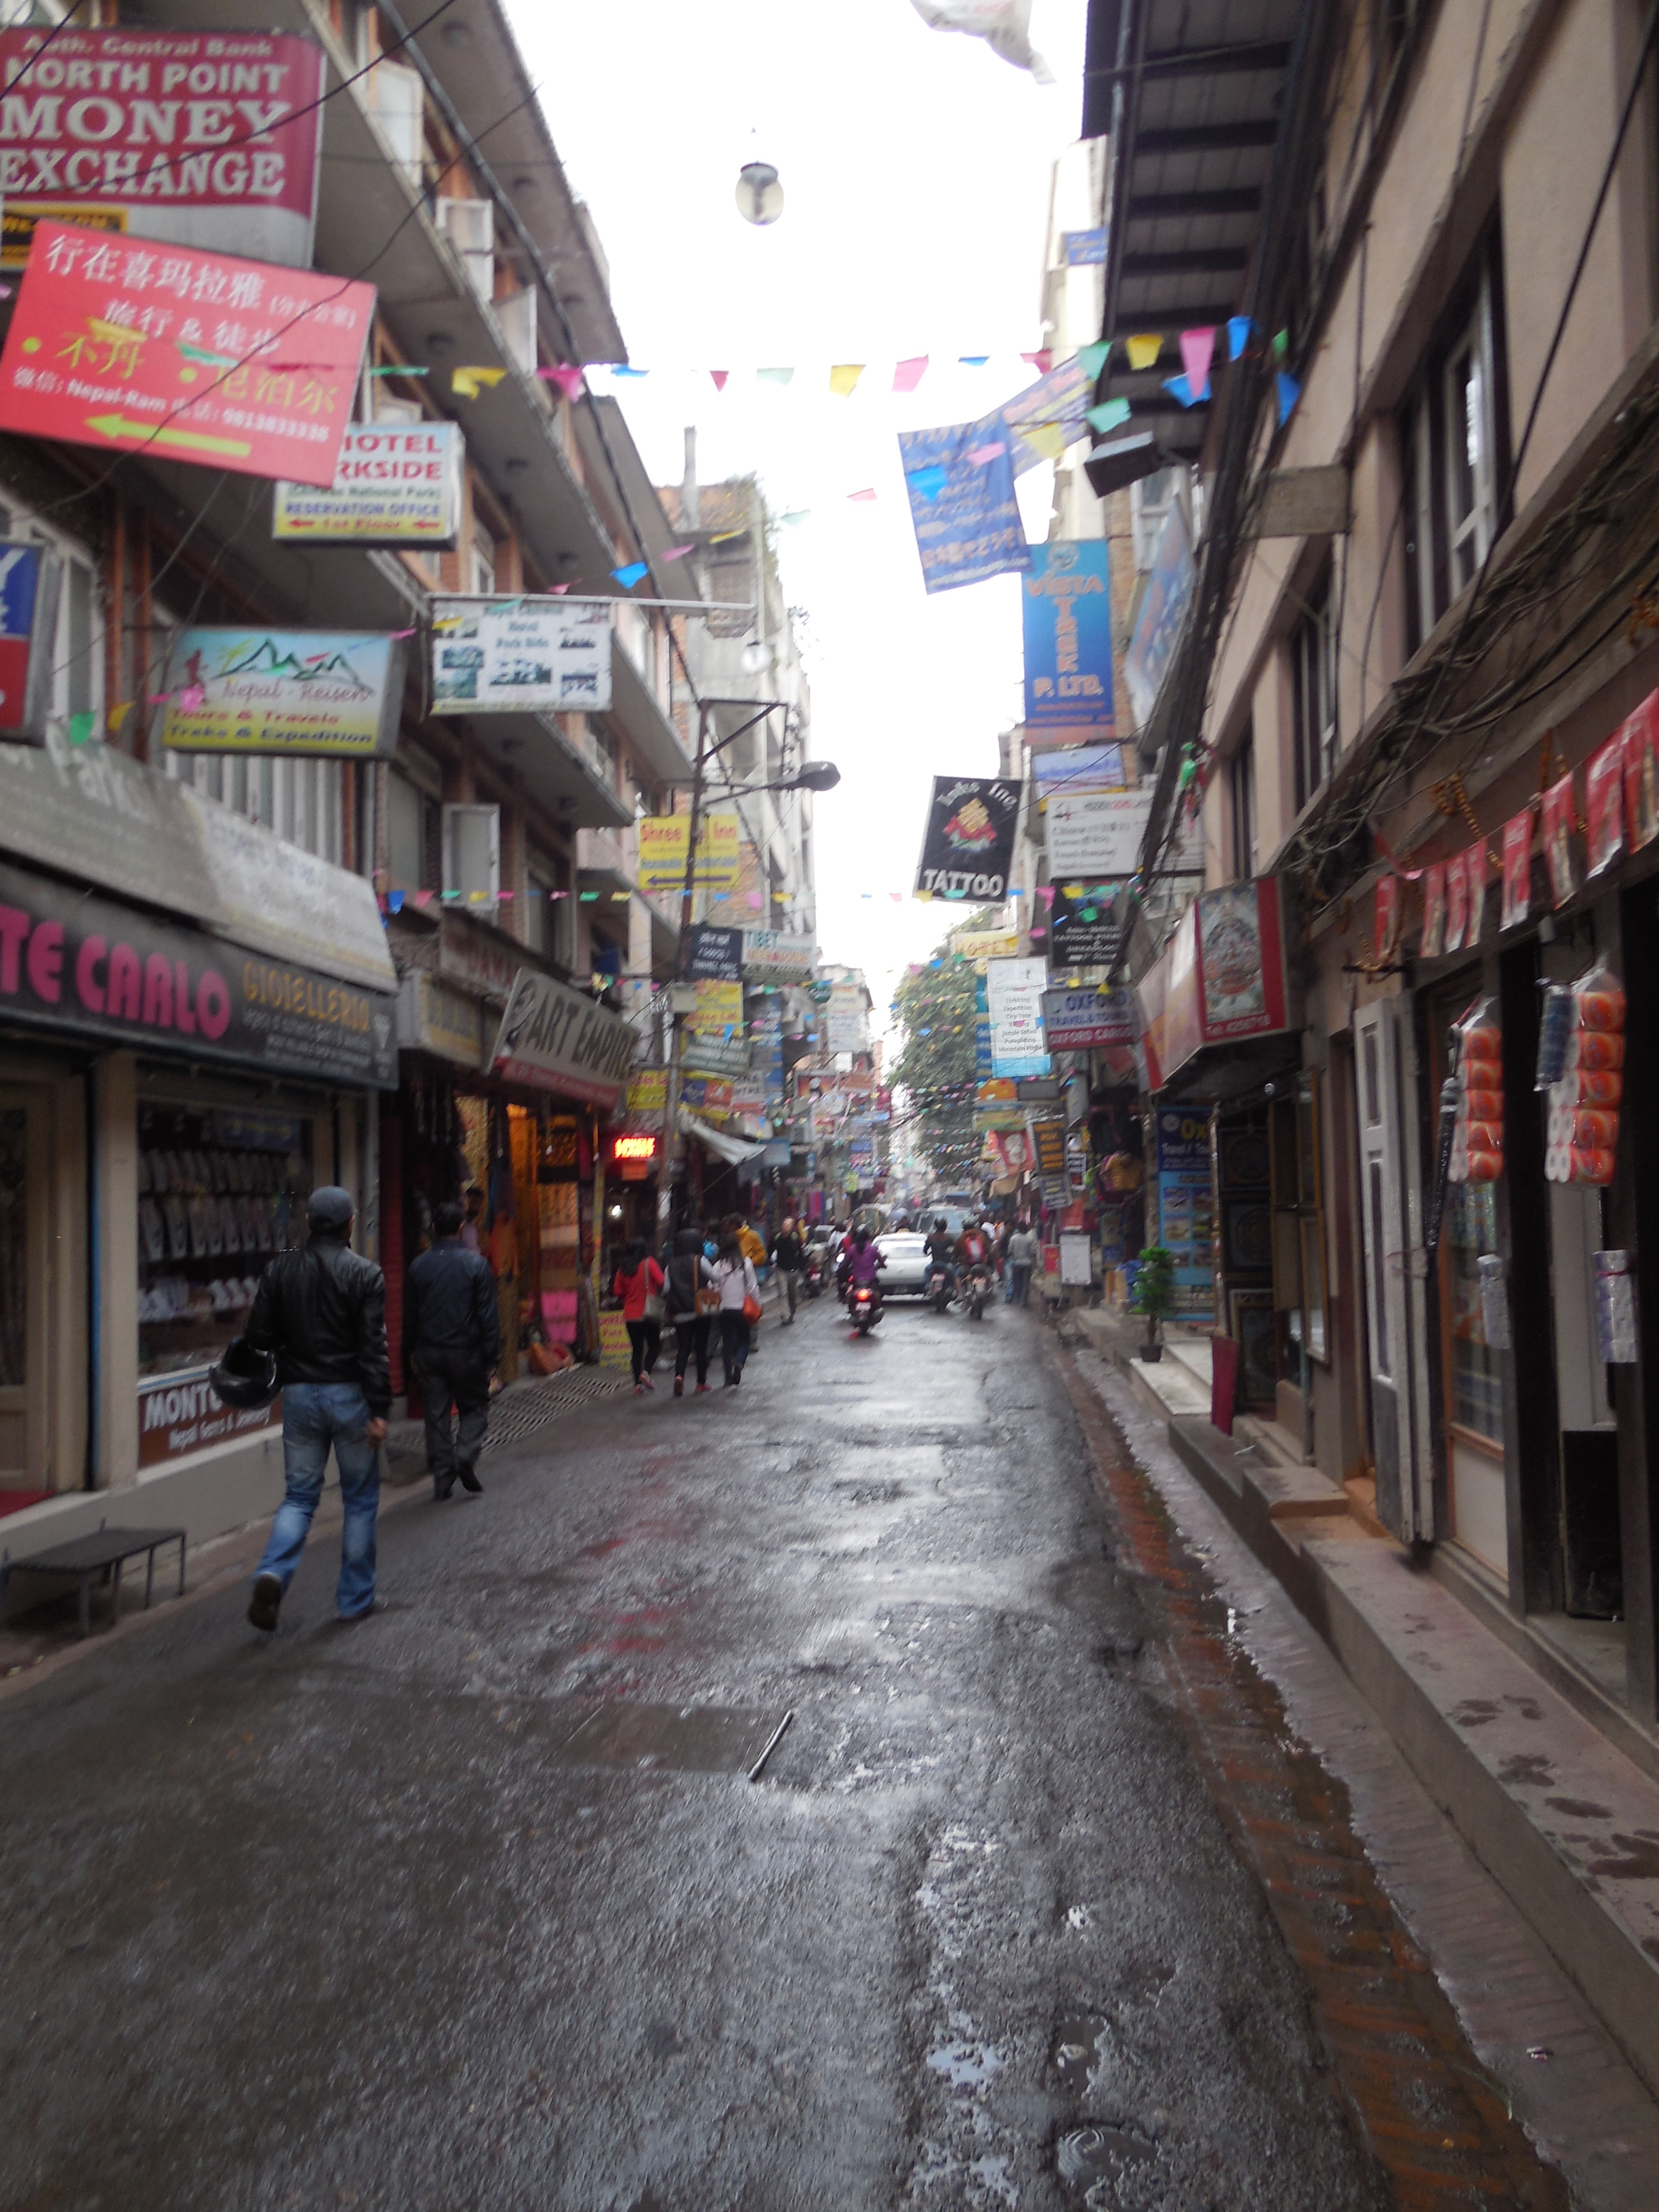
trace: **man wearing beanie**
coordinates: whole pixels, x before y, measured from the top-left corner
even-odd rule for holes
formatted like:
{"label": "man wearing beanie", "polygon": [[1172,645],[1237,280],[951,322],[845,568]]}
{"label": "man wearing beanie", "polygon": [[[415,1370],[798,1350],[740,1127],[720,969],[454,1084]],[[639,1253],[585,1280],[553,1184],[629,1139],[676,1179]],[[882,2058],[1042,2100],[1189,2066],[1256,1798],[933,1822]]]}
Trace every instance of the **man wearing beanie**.
{"label": "man wearing beanie", "polygon": [[342,1620],[357,1620],[375,1609],[375,1536],[379,1489],[379,1455],[392,1401],[382,1271],[349,1248],[354,1203],[346,1189],[327,1185],[313,1192],[308,1203],[309,1241],[302,1249],[278,1254],[264,1273],[244,1336],[252,1349],[275,1353],[283,1392],[285,1494],[255,1578],[247,1619],[261,1631],[276,1630],[281,1601],[297,1566],[320,1495],[331,1446],[338,1467],[344,1516],[336,1607]]}

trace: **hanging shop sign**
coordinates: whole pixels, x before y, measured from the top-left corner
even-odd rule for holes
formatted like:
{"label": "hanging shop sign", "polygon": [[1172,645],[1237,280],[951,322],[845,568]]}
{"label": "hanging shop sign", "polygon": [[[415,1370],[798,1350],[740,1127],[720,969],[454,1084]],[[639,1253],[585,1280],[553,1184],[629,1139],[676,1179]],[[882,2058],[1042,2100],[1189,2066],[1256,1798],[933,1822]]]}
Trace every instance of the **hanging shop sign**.
{"label": "hanging shop sign", "polygon": [[1047,976],[1047,963],[1040,958],[989,960],[986,974],[987,1002],[991,1037],[992,1074],[1000,1077],[1047,1077],[1052,1072],[1043,1031],[1042,1001]]}
{"label": "hanging shop sign", "polygon": [[[637,878],[641,889],[649,893],[684,889],[690,829],[689,814],[644,817],[637,823]],[[696,865],[693,873],[694,887],[713,891],[729,890],[736,882],[740,864],[740,829],[736,812],[714,812],[703,815],[700,821]]]}
{"label": "hanging shop sign", "polygon": [[1076,874],[1100,877],[1126,877],[1134,872],[1152,806],[1154,788],[1148,783],[1133,790],[1073,792],[1048,799],[1044,814],[1049,874],[1055,878]]}
{"label": "hanging shop sign", "polygon": [[311,264],[325,70],[322,49],[310,39],[258,32],[80,28],[68,23],[0,31],[0,195],[4,204],[3,264],[21,265],[41,219],[56,219],[104,231],[118,247],[130,240],[237,252],[299,269]]}
{"label": "hanging shop sign", "polygon": [[177,632],[169,649],[164,683],[167,700],[161,740],[170,750],[368,759],[390,757],[396,746],[404,690],[404,643],[386,634],[190,628]]}
{"label": "hanging shop sign", "polygon": [[992,931],[959,931],[951,933],[950,942],[951,951],[963,959],[981,963],[990,958],[1012,957],[1018,952],[1018,933]]}
{"label": "hanging shop sign", "polygon": [[[373,285],[196,251],[137,257],[100,234],[43,220],[37,227],[0,362],[0,428],[112,451],[139,451],[252,476],[332,484],[375,301]],[[142,284],[125,267],[135,258],[155,262]]]}
{"label": "hanging shop sign", "polygon": [[1109,737],[1114,730],[1113,649],[1109,544],[1105,539],[1085,541],[1062,539],[1031,546],[1030,570],[1021,584],[1024,666],[1025,730],[1054,735],[1063,732],[1075,743]]}
{"label": "hanging shop sign", "polygon": [[1115,883],[1092,887],[1084,884],[1056,884],[1048,918],[1049,949],[1052,963],[1058,969],[1109,965],[1119,957],[1123,931],[1116,917],[1116,896],[1121,886]]}
{"label": "hanging shop sign", "polygon": [[1124,661],[1124,681],[1137,726],[1144,731],[1150,719],[1194,592],[1196,574],[1181,500],[1172,500],[1160,537],[1134,630]]}
{"label": "hanging shop sign", "polygon": [[52,700],[53,653],[62,563],[58,556],[35,544],[0,541],[0,740],[43,743]]}
{"label": "hanging shop sign", "polygon": [[933,896],[1000,900],[1006,896],[1023,787],[1018,781],[935,777],[915,886],[917,892]]}
{"label": "hanging shop sign", "polygon": [[661,1116],[665,1113],[667,1092],[667,1072],[665,1068],[647,1067],[635,1070],[629,1079],[626,1095],[627,1110],[631,1119],[642,1120]]}
{"label": "hanging shop sign", "polygon": [[536,597],[507,599],[438,599],[433,604],[432,656],[433,712],[441,714],[608,711],[611,705],[612,600]]}
{"label": "hanging shop sign", "polygon": [[372,546],[412,546],[430,550],[453,549],[459,532],[465,453],[461,432],[453,423],[423,422],[413,425],[383,423],[352,426],[344,433],[334,483],[325,489],[306,483],[278,482],[274,495],[272,535],[277,540]]}
{"label": "hanging shop sign", "polygon": [[864,988],[855,984],[835,983],[832,988],[826,1021],[826,1048],[831,1053],[865,1054],[870,1050],[869,1010]]}
{"label": "hanging shop sign", "polygon": [[743,1032],[743,991],[741,981],[730,981],[700,980],[695,983],[695,1005],[690,1018],[690,1030],[700,1036],[727,1036]]}
{"label": "hanging shop sign", "polygon": [[1213,1237],[1214,1200],[1208,1115],[1162,1109],[1155,1116],[1154,1135],[1157,1166],[1158,1242],[1170,1252],[1177,1312],[1185,1319],[1200,1321],[1212,1316],[1214,1305]]}
{"label": "hanging shop sign", "polygon": [[635,1034],[623,1018],[540,971],[521,969],[507,1003],[490,1056],[490,1065],[508,1081],[550,1091],[610,1109],[624,1096],[632,1068]]}
{"label": "hanging shop sign", "polygon": [[1066,793],[1122,789],[1127,786],[1127,778],[1122,747],[1115,744],[1069,744],[1054,750],[1033,752],[1031,766],[1040,802]]}
{"label": "hanging shop sign", "polygon": [[[685,977],[693,982],[740,986],[744,968],[744,932],[696,926],[689,932]],[[741,1020],[741,990],[738,994],[738,1017]]]}
{"label": "hanging shop sign", "polygon": [[660,1141],[654,1132],[628,1132],[615,1135],[611,1143],[611,1164],[623,1181],[641,1181],[646,1179],[655,1168]]}
{"label": "hanging shop sign", "polygon": [[45,878],[0,866],[0,1009],[8,1019],[113,1039],[128,1048],[177,1053],[358,1086],[397,1088],[396,1000],[390,994],[362,990],[289,963],[274,962]]}
{"label": "hanging shop sign", "polygon": [[776,983],[806,982],[815,971],[818,949],[812,939],[772,930],[746,930],[743,932],[743,973],[751,980]]}
{"label": "hanging shop sign", "polygon": [[899,433],[898,441],[926,592],[929,594],[963,586],[998,574],[1028,570],[1031,557],[1014,491],[1013,438],[997,416],[982,422]]}
{"label": "hanging shop sign", "polygon": [[[1171,1080],[1202,1048],[1280,1033],[1291,1026],[1279,878],[1268,877],[1199,894],[1186,911],[1166,951],[1148,975],[1164,974],[1158,1055],[1164,1081]],[[1140,991],[1143,1029],[1152,1025],[1154,992]]]}
{"label": "hanging shop sign", "polygon": [[416,969],[403,975],[398,995],[397,1041],[401,1048],[422,1051],[475,1071],[483,1066],[483,1012],[479,1000],[429,970]]}
{"label": "hanging shop sign", "polygon": [[683,1057],[685,1066],[703,1075],[729,1078],[745,1075],[750,1072],[750,1060],[749,1043],[740,1032],[728,1035],[721,1031],[696,1031],[688,1030],[684,1042]]}
{"label": "hanging shop sign", "polygon": [[1087,1050],[1110,1046],[1132,1046],[1135,1038],[1133,1002],[1127,990],[1083,989],[1051,989],[1043,995],[1043,1018],[1047,1045],[1051,1053],[1057,1050]]}

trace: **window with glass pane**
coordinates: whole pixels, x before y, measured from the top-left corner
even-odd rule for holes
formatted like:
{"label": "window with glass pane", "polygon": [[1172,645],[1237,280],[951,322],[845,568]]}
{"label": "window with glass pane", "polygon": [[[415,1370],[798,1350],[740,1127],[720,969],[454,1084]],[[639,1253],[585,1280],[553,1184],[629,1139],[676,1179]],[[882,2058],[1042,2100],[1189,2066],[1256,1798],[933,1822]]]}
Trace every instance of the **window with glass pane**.
{"label": "window with glass pane", "polygon": [[1444,1237],[1450,1357],[1448,1388],[1452,1425],[1500,1446],[1504,1439],[1500,1355],[1487,1345],[1484,1329],[1478,1261],[1481,1256],[1498,1251],[1496,1189],[1491,1183],[1453,1185],[1449,1194]]}
{"label": "window with glass pane", "polygon": [[1408,650],[1415,652],[1450,605],[1476,575],[1497,534],[1504,467],[1505,410],[1498,243],[1495,232],[1483,244],[1455,306],[1402,408],[1399,420]]}
{"label": "window with glass pane", "polygon": [[1335,635],[1330,601],[1330,573],[1328,562],[1305,597],[1304,618],[1292,636],[1295,803],[1298,811],[1323,784],[1334,763],[1336,744]]}

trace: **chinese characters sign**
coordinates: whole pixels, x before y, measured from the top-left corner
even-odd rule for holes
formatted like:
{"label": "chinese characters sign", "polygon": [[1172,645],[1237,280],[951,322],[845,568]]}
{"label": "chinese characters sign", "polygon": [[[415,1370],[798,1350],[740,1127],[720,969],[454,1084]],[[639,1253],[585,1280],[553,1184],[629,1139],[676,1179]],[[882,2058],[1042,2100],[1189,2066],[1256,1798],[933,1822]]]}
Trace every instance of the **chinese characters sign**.
{"label": "chinese characters sign", "polygon": [[531,714],[565,710],[605,712],[611,707],[611,611],[615,602],[549,597],[494,600],[444,599],[434,602],[433,625],[433,712],[441,714],[488,712]]}
{"label": "chinese characters sign", "polygon": [[356,758],[389,757],[395,748],[403,693],[403,642],[382,633],[267,631],[188,627],[178,635],[167,662],[164,743],[171,749]]}
{"label": "chinese characters sign", "polygon": [[137,245],[45,220],[39,223],[0,364],[0,428],[110,450],[152,450],[157,457],[328,487],[333,483],[375,297],[373,285],[197,252]]}
{"label": "chinese characters sign", "polygon": [[72,221],[106,232],[210,250],[228,248],[301,269],[311,263],[324,76],[322,50],[309,39],[254,32],[218,33],[82,28],[70,25],[0,30],[0,195],[4,200],[4,262],[21,265],[40,220]]}
{"label": "chinese characters sign", "polygon": [[1030,568],[1022,586],[1026,730],[1049,733],[1066,732],[1079,743],[1111,736],[1115,728],[1109,544],[1101,541],[1059,540],[1032,546]]}

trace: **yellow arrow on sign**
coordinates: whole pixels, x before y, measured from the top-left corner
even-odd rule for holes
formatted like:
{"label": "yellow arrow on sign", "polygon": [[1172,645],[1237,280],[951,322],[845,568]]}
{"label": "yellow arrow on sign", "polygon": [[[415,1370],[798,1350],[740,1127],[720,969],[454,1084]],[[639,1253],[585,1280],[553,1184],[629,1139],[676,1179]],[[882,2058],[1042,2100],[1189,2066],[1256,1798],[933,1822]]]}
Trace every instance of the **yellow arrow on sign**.
{"label": "yellow arrow on sign", "polygon": [[251,441],[216,436],[202,432],[170,427],[154,428],[143,423],[129,422],[116,413],[87,419],[87,427],[97,434],[109,439],[134,438],[150,443],[193,449],[244,458],[252,453]]}

